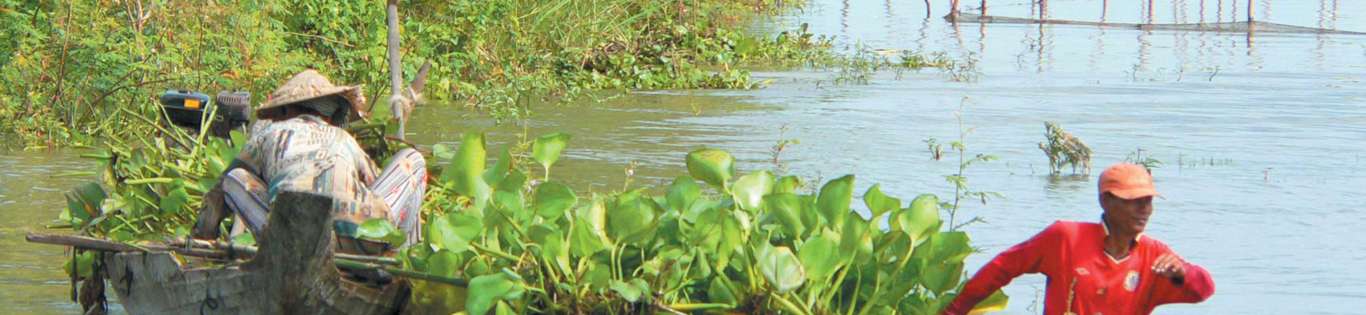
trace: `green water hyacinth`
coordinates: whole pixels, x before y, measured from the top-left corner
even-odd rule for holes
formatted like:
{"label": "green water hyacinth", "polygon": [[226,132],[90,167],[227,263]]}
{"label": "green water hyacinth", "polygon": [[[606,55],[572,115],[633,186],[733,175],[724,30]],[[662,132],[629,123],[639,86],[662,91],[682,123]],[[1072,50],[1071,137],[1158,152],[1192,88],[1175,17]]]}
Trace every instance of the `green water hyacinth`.
{"label": "green water hyacinth", "polygon": [[[793,176],[777,177],[767,171],[754,171],[733,180],[735,159],[725,151],[704,148],[685,155],[688,173],[679,175],[665,187],[629,187],[624,191],[580,195],[566,185],[543,178],[527,179],[525,168],[549,165],[541,159],[516,160],[517,152],[497,156],[508,167],[483,168],[483,153],[481,135],[465,136],[481,147],[442,155],[451,162],[431,188],[425,211],[424,240],[401,251],[404,266],[414,271],[472,280],[467,288],[414,280],[413,309],[433,313],[663,313],[934,314],[947,304],[963,286],[964,259],[973,252],[967,233],[941,230],[937,197],[922,194],[906,205],[875,184],[861,196],[872,218],[850,209],[856,182],[852,175],[825,182],[816,194],[800,192],[801,180]],[[466,187],[488,187],[495,199],[489,207],[449,200],[477,200]],[[999,309],[1009,300],[998,292],[981,309]],[[698,181],[717,188],[706,192]],[[881,228],[881,217],[887,217],[887,228]]]}
{"label": "green water hyacinth", "polygon": [[559,158],[571,137],[567,134],[563,133],[553,133],[537,138],[533,143],[533,150],[532,155],[533,159],[541,165],[545,172],[548,181],[550,168]]}
{"label": "green water hyacinth", "polygon": [[692,176],[723,191],[729,191],[730,183],[730,179],[735,175],[734,162],[734,158],[727,152],[721,150],[705,148],[693,151],[688,154],[686,160],[687,169]]}

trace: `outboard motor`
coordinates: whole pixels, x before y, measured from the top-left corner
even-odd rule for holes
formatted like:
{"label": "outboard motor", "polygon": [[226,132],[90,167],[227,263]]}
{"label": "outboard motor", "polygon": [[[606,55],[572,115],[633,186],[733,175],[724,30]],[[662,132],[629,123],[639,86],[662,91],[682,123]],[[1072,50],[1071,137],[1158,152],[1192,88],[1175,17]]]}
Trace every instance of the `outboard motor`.
{"label": "outboard motor", "polygon": [[225,91],[218,93],[211,104],[208,95],[194,91],[180,90],[168,90],[160,96],[160,103],[166,112],[171,124],[196,132],[200,131],[204,118],[210,113],[214,114],[207,129],[209,135],[222,138],[228,138],[231,130],[243,127],[249,122],[251,110],[250,103],[250,93],[241,91]]}

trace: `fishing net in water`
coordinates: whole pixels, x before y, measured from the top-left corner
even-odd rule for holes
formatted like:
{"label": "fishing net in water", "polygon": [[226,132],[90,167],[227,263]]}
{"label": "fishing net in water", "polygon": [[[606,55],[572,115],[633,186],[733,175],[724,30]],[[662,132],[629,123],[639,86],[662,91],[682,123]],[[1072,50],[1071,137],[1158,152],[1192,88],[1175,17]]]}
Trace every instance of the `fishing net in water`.
{"label": "fishing net in water", "polygon": [[1245,22],[1195,23],[1154,24],[1132,23],[1120,23],[1051,19],[1022,18],[959,13],[956,18],[951,15],[944,18],[951,21],[996,24],[1044,24],[1090,26],[1126,29],[1168,31],[1215,32],[1238,33],[1281,33],[1324,34],[1366,35],[1366,32],[1357,32],[1299,26],[1259,21]]}

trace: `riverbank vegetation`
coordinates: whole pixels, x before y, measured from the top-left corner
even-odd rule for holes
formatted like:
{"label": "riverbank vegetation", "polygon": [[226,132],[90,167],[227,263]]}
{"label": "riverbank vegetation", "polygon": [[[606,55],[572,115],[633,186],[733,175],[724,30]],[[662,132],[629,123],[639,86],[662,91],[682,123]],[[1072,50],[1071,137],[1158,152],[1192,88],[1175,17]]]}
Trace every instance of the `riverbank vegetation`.
{"label": "riverbank vegetation", "polygon": [[[0,0],[0,32],[12,40],[0,44],[0,76],[8,83],[0,87],[0,132],[20,137],[29,147],[91,144],[102,138],[147,136],[156,129],[143,121],[161,116],[154,97],[169,87],[204,91],[241,90],[252,92],[256,103],[288,75],[309,67],[317,68],[339,83],[362,84],[370,101],[382,100],[387,80],[384,1],[373,0],[324,1],[320,0],[211,2],[142,1],[58,3]],[[402,53],[412,62],[402,65],[405,76],[412,76],[422,61],[434,62],[427,98],[444,103],[459,104],[505,118],[524,117],[532,103],[559,102],[596,90],[710,88],[750,88],[755,86],[747,67],[796,66],[833,59],[830,40],[799,29],[771,35],[747,31],[758,19],[790,9],[794,1],[642,0],[513,1],[403,1],[402,6]]]}

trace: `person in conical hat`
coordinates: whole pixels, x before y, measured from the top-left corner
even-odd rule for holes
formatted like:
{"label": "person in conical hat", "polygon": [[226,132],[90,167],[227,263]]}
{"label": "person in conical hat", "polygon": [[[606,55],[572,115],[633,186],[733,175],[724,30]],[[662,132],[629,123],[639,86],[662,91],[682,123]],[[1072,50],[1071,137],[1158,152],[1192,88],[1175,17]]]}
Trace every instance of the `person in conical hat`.
{"label": "person in conical hat", "polygon": [[366,102],[360,86],[335,86],[325,77],[312,68],[297,74],[269,95],[267,101],[255,110],[258,118],[272,121],[285,120],[303,114],[311,113],[337,126],[343,126],[350,121],[364,118],[368,115]]}
{"label": "person in conical hat", "polygon": [[[255,110],[259,121],[253,125],[249,140],[228,168],[217,187],[207,195],[194,230],[195,238],[212,239],[220,235],[220,223],[224,217],[235,214],[240,220],[233,233],[251,232],[258,240],[267,237],[289,237],[289,231],[266,233],[268,206],[277,194],[284,191],[304,192],[333,197],[335,228],[340,252],[363,254],[391,254],[396,247],[417,242],[420,230],[418,216],[426,184],[425,159],[414,149],[399,150],[381,172],[353,137],[343,128],[348,122],[364,118],[367,106],[359,86],[334,85],[318,71],[310,69],[298,73],[269,95],[269,99]],[[355,235],[358,225],[371,218],[385,218],[408,235],[406,244],[387,244],[358,240]]]}

